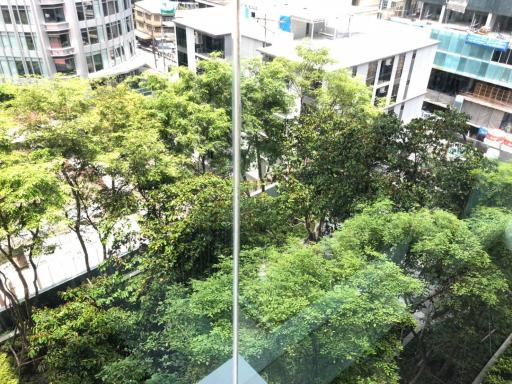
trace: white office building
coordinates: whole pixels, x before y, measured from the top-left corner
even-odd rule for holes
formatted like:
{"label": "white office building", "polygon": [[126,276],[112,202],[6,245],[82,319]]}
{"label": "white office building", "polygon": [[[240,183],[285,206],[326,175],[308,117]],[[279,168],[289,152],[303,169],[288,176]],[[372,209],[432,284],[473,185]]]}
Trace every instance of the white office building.
{"label": "white office building", "polygon": [[[380,105],[386,112],[394,112],[405,122],[420,116],[430,74],[436,51],[437,41],[430,38],[429,33],[413,27],[377,19],[378,9],[374,7],[364,7],[352,6],[350,1],[341,1],[320,0],[314,3],[297,1],[289,2],[275,0],[267,1],[263,0],[255,1],[247,0],[243,5],[241,30],[242,36],[241,55],[246,58],[262,55],[268,58],[285,57],[291,60],[299,60],[296,48],[301,45],[317,49],[326,48],[335,62],[330,68],[346,68],[372,88],[374,103]],[[215,7],[181,12],[175,20],[177,41],[178,63],[196,71],[198,60],[207,60],[212,52],[220,52],[224,58],[229,59],[232,53],[231,26],[228,22],[231,9],[223,7]]]}
{"label": "white office building", "polygon": [[135,40],[130,0],[0,0],[0,79],[15,79],[30,75],[51,76],[58,73],[83,77],[88,77],[130,72],[143,64],[134,61],[135,51]]}

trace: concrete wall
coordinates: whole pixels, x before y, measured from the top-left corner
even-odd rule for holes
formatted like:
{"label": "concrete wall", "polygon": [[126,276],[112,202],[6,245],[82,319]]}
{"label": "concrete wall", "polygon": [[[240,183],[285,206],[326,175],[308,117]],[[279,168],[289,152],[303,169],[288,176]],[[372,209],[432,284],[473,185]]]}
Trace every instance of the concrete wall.
{"label": "concrete wall", "polygon": [[187,51],[188,67],[191,71],[195,72],[196,70],[196,66],[195,45],[195,30],[189,27],[186,27],[186,31]]}
{"label": "concrete wall", "polygon": [[[404,123],[409,123],[412,119],[421,117],[421,112],[424,99],[424,96],[419,96],[407,101],[403,104],[404,108],[402,113],[401,118]],[[400,112],[397,114],[400,115]],[[400,109],[400,107],[397,108]]]}
{"label": "concrete wall", "polygon": [[[291,31],[293,34],[295,39],[305,38],[306,34],[306,23],[302,21],[297,21],[292,18],[291,23]],[[308,32],[311,33],[311,30]]]}
{"label": "concrete wall", "polygon": [[494,128],[499,129],[504,116],[504,112],[502,111],[471,102],[465,99],[462,105],[462,112],[467,113],[471,118],[470,122],[475,125],[490,128]]}
{"label": "concrete wall", "polygon": [[436,51],[436,46],[432,46],[417,50],[415,58],[410,82],[407,94],[404,98],[409,98],[424,94],[426,92],[429,79]]}
{"label": "concrete wall", "polygon": [[259,48],[263,47],[263,42],[248,37],[242,36],[241,41],[241,58],[248,58],[259,57],[262,55],[256,50]]}

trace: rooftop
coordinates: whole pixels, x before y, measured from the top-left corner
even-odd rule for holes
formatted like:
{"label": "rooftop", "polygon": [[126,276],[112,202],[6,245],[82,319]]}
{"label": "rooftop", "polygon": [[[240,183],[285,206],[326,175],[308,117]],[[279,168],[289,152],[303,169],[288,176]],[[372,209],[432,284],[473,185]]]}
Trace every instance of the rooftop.
{"label": "rooftop", "polygon": [[209,8],[204,8],[180,11],[176,16],[174,21],[176,25],[182,25],[208,34],[214,36],[221,36],[230,34],[232,29],[232,24],[226,21],[226,16],[228,16],[230,9],[221,7],[213,7]]}
{"label": "rooftop", "polygon": [[317,49],[324,48],[328,49],[330,57],[335,61],[334,68],[345,68],[369,62],[426,47],[436,45],[437,41],[432,39],[424,32],[411,27],[404,26],[387,21],[373,20],[372,27],[366,31],[362,30],[346,37],[333,39],[329,38],[303,39],[274,44],[259,51],[272,57],[283,57],[293,60],[298,60],[296,48],[301,45]]}
{"label": "rooftop", "polygon": [[150,13],[155,14],[160,14],[162,9],[165,7],[166,8],[172,7],[172,8],[176,9],[178,8],[178,4],[177,0],[176,2],[171,1],[163,2],[160,0],[141,0],[134,3],[135,7],[138,7],[143,9]]}
{"label": "rooftop", "polygon": [[[472,33],[478,33],[478,32],[470,28],[469,24],[459,23],[442,23],[438,21],[425,19],[419,20],[407,18],[397,17],[392,17],[391,19],[392,21],[417,27],[424,28],[447,29],[456,32],[465,33],[463,34]],[[484,36],[491,38],[498,39],[510,40],[512,46],[512,37],[511,33],[490,31],[485,33],[479,33]]]}

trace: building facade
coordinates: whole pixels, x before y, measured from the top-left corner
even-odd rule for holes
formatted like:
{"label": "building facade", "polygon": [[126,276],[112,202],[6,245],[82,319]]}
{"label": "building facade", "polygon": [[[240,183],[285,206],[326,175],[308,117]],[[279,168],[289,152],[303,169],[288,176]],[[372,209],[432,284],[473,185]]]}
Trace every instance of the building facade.
{"label": "building facade", "polygon": [[198,4],[192,1],[179,1],[140,0],[134,3],[134,9],[136,34],[136,38],[142,43],[150,44],[153,42],[175,42],[175,32],[174,21],[177,12],[184,10],[198,8]]}
{"label": "building facade", "polygon": [[[230,59],[232,54],[232,49],[231,24],[224,21],[229,17],[230,9],[226,7],[209,7],[181,12],[175,20],[176,36],[177,59],[178,65],[185,66],[194,71],[196,70],[198,61],[207,60],[212,53],[215,52],[225,59]],[[265,34],[264,30],[255,25],[244,24],[242,27],[241,57],[245,58],[259,56],[258,48],[265,47]]]}
{"label": "building facade", "polygon": [[432,38],[439,41],[433,67],[428,86],[425,108],[430,111],[441,108],[454,107],[470,116],[470,124],[475,129],[501,129],[507,132],[512,132],[512,1],[471,0],[453,0],[447,1],[429,0],[417,3],[412,13],[416,18],[413,24],[428,30]]}
{"label": "building facade", "polygon": [[0,77],[4,79],[15,79],[30,75],[52,76],[58,74],[73,75],[83,77],[111,72],[131,59],[135,56],[135,38],[130,0],[0,0]]}
{"label": "building facade", "polygon": [[[437,42],[417,28],[377,19],[378,13],[374,7],[355,7],[348,1],[305,3],[272,2],[266,5],[263,1],[247,1],[243,4],[241,56],[247,58],[263,55],[268,58],[285,57],[291,60],[298,60],[296,47],[305,45],[315,49],[326,48],[334,62],[333,68],[345,68],[372,88],[372,101],[386,112],[395,112],[405,123],[422,115],[422,107],[436,50]],[[220,52],[221,57],[231,58],[232,47],[230,26],[223,21],[229,16],[230,9],[217,7],[192,11],[175,19],[178,56],[178,64],[195,71],[198,60],[207,60],[211,52]]]}

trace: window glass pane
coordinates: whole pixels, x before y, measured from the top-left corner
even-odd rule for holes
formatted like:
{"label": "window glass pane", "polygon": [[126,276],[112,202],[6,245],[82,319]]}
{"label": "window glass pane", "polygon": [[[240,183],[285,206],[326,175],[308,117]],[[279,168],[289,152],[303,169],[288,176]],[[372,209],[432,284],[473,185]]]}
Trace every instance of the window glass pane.
{"label": "window glass pane", "polygon": [[94,65],[94,63],[92,57],[88,55],[86,58],[88,68],[88,72],[91,73],[95,72]]}
{"label": "window glass pane", "polygon": [[14,5],[13,10],[14,17],[16,24],[29,24],[28,12],[27,11],[25,7],[19,6],[15,6]]}
{"label": "window glass pane", "polygon": [[10,24],[12,23],[10,14],[9,9],[7,6],[1,6],[1,11],[3,20],[5,24]]}
{"label": "window glass pane", "polygon": [[30,50],[35,50],[35,46],[33,37],[31,33],[25,33],[24,35],[27,49]]}
{"label": "window glass pane", "polygon": [[368,72],[367,76],[366,83],[368,86],[373,86],[375,81],[376,72],[378,67],[378,62],[374,61],[376,62],[373,62],[369,63]]}
{"label": "window glass pane", "polygon": [[23,61],[20,59],[15,59],[15,63],[17,74],[20,76],[24,76],[26,73],[23,65]]}
{"label": "window glass pane", "polygon": [[86,19],[94,19],[95,17],[94,9],[92,1],[86,1],[82,4],[84,5],[84,11]]}
{"label": "window glass pane", "polygon": [[391,78],[392,71],[394,62],[394,58],[392,58],[382,59],[381,64],[379,76],[379,83],[388,82]]}
{"label": "window glass pane", "polygon": [[52,23],[59,22],[64,22],[65,20],[64,11],[62,7],[58,7],[54,8],[42,8],[45,21],[46,22]]}
{"label": "window glass pane", "polygon": [[96,71],[99,71],[103,69],[103,64],[102,57],[101,53],[98,53],[94,55],[93,58],[95,65]]}
{"label": "window glass pane", "polygon": [[82,41],[84,45],[88,45],[89,43],[89,38],[87,28],[82,28],[81,31]]}
{"label": "window glass pane", "polygon": [[76,8],[78,20],[81,21],[85,20],[84,12],[83,11],[83,4],[80,2],[75,4]]}
{"label": "window glass pane", "polygon": [[42,74],[40,64],[40,62],[36,60],[32,60],[31,62],[32,66],[32,74],[36,75],[40,75]]}
{"label": "window glass pane", "polygon": [[54,62],[55,66],[57,72],[67,74],[71,74],[76,73],[75,62],[73,57],[66,58],[62,57],[64,58],[54,58]]}
{"label": "window glass pane", "polygon": [[91,44],[95,44],[99,42],[98,32],[97,27],[91,27],[88,29],[89,35],[89,39]]}

